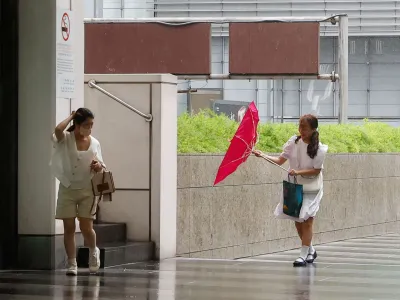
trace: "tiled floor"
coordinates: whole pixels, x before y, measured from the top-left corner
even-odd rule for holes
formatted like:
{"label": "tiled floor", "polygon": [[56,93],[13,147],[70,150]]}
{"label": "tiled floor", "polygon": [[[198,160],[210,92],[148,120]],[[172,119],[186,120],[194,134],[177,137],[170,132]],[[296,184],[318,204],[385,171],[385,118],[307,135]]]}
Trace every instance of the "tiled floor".
{"label": "tiled floor", "polygon": [[29,300],[72,299],[76,300],[101,299],[169,299],[235,299],[248,300],[252,299],[291,300],[355,300],[362,299],[375,300],[400,299],[400,235],[393,234],[388,236],[365,238],[333,243],[317,247],[319,255],[318,262],[305,268],[292,268],[292,261],[298,256],[298,250],[234,261],[224,260],[207,260],[173,259],[158,263],[141,263],[107,269],[97,276],[90,276],[83,271],[77,278],[66,277],[63,272],[27,271],[0,272],[0,300]]}

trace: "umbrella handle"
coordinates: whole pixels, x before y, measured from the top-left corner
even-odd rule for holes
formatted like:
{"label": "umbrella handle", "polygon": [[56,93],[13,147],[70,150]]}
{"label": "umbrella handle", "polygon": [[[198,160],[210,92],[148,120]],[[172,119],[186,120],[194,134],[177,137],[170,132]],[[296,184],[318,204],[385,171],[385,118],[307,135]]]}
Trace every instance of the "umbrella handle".
{"label": "umbrella handle", "polygon": [[268,157],[264,154],[262,154],[259,156],[266,160],[270,163],[276,166],[289,173],[289,171],[290,170],[286,169],[278,164],[267,158]]}

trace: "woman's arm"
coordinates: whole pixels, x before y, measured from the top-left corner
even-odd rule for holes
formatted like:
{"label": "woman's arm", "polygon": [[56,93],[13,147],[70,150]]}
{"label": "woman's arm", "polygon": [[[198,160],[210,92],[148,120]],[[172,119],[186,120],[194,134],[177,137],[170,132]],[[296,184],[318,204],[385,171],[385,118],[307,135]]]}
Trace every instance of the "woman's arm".
{"label": "woman's arm", "polygon": [[320,174],[321,170],[322,169],[305,169],[303,170],[292,170],[288,173],[291,175],[309,176],[315,176]]}
{"label": "woman's arm", "polygon": [[103,160],[100,143],[99,143],[97,147],[97,152],[96,152],[94,160],[92,161],[91,168],[93,170],[96,172],[100,172],[104,169],[106,169],[106,167]]}
{"label": "woman's arm", "polygon": [[323,165],[328,148],[328,146],[324,145],[320,145],[317,156],[313,159],[313,168],[309,169],[297,170],[291,170],[290,173],[292,175],[312,176],[316,176],[320,174],[322,169],[323,169]]}
{"label": "woman's arm", "polygon": [[70,116],[57,125],[55,129],[55,135],[58,142],[62,141],[64,139],[65,135],[64,131],[65,131],[69,123],[73,120],[75,113],[75,111],[73,111]]}
{"label": "woman's arm", "polygon": [[266,156],[264,157],[271,161],[281,166],[282,165],[287,161],[287,159],[281,156],[277,157],[270,156]]}
{"label": "woman's arm", "polygon": [[281,156],[277,157],[270,156],[263,154],[261,151],[257,150],[256,150],[252,152],[256,155],[254,156],[261,157],[266,158],[266,159],[271,161],[279,165],[283,165],[287,160],[287,159]]}

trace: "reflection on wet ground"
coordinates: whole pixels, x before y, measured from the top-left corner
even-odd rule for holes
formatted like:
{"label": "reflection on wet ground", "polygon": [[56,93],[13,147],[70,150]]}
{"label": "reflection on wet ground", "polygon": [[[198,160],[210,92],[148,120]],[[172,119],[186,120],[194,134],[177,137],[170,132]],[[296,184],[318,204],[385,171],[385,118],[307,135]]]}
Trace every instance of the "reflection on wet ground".
{"label": "reflection on wet ground", "polygon": [[400,299],[400,235],[394,235],[366,238],[333,243],[317,247],[319,254],[318,262],[305,268],[292,268],[292,262],[298,254],[298,250],[240,260],[171,259],[158,263],[140,263],[109,268],[96,276],[90,275],[84,270],[76,277],[66,277],[63,271],[8,271],[0,272],[0,300],[46,300],[55,299],[59,300],[120,299],[237,299],[246,300],[250,299],[297,300],[355,300],[362,299],[375,300]]}

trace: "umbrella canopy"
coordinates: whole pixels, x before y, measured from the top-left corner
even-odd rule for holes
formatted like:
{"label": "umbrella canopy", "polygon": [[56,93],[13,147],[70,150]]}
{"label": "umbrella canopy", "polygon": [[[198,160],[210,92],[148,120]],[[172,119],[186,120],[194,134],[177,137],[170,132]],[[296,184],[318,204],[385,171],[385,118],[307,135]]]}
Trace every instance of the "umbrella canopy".
{"label": "umbrella canopy", "polygon": [[231,142],[229,147],[221,164],[219,168],[215,179],[214,184],[215,185],[224,180],[228,176],[234,172],[239,166],[241,164],[246,161],[249,156],[252,152],[256,144],[258,139],[257,128],[259,122],[259,118],[258,111],[254,102],[251,102]]}

